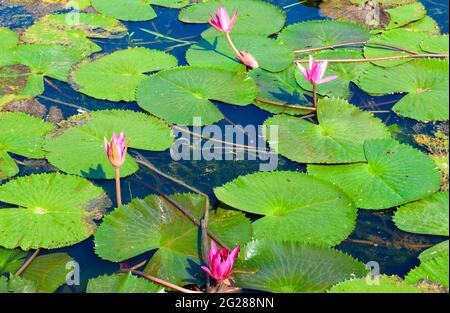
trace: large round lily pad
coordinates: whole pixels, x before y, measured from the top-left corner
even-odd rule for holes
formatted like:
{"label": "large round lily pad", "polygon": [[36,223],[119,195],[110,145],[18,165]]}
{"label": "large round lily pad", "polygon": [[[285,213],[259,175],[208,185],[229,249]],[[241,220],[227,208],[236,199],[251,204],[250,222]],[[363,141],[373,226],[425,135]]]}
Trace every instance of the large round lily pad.
{"label": "large round lily pad", "polygon": [[156,13],[150,5],[151,1],[149,0],[92,0],[92,4],[95,9],[99,12],[106,15],[111,16],[120,20],[131,21],[145,21],[153,19],[157,17]]}
{"label": "large round lily pad", "polygon": [[302,163],[349,163],[365,160],[363,146],[364,140],[376,138],[389,138],[390,134],[386,126],[369,112],[362,112],[356,107],[343,100],[326,98],[319,101],[317,110],[319,125],[307,121],[284,115],[274,116],[265,121],[264,125],[270,127],[278,127],[278,134],[276,138],[271,138],[269,134],[266,138],[272,148],[282,155],[294,161]]}
{"label": "large round lily pad", "polygon": [[216,69],[192,67],[180,67],[159,72],[147,78],[138,88],[136,97],[138,105],[143,109],[172,123],[186,125],[194,125],[193,118],[201,118],[200,124],[205,125],[214,123],[222,119],[223,115],[215,105],[209,100],[214,100],[235,105],[245,106],[253,102],[256,96],[256,87],[254,82],[241,72],[234,72]]}
{"label": "large round lily pad", "polygon": [[449,72],[449,68],[448,61],[440,60],[417,60],[413,62],[392,68],[371,67],[367,72],[360,77],[358,85],[365,91],[371,94],[378,94],[398,93],[402,92],[407,93],[402,99],[397,102],[393,108],[394,112],[402,116],[424,121],[437,120],[448,120],[449,116],[448,78]]}
{"label": "large round lily pad", "polygon": [[343,193],[332,185],[305,174],[294,172],[283,172],[264,173],[263,172],[242,176],[220,187],[215,188],[214,192],[218,199],[224,203],[238,209],[263,216],[252,224],[257,239],[269,238],[276,238],[280,240],[288,240],[332,246],[336,245],[345,239],[352,231],[355,225],[356,210],[352,201]]}
{"label": "large round lily pad", "polygon": [[130,273],[125,273],[123,274],[114,274],[109,276],[105,275],[90,279],[88,282],[86,292],[89,293],[157,293],[163,291],[162,287],[151,282],[143,278],[136,277]]}
{"label": "large round lily pad", "polygon": [[[277,7],[264,1],[256,0],[214,0],[195,4],[181,10],[179,18],[182,22],[189,23],[207,23],[216,10],[221,6],[225,6],[230,16],[236,9],[239,15],[231,33],[235,34],[239,33],[268,35],[273,34],[279,31],[283,28],[286,19],[284,11]],[[218,32],[216,29],[212,28],[201,34],[207,36]]]}
{"label": "large round lily pad", "polygon": [[[132,111],[116,110],[103,110],[86,113],[70,118],[69,122],[80,125],[67,129],[61,135],[59,131],[49,138],[45,148],[48,152],[46,157],[50,163],[67,173],[93,178],[105,178],[109,179],[115,177],[115,170],[110,164],[105,152],[103,143],[104,137],[110,138],[113,133],[124,132],[130,141],[129,148],[156,151],[164,151],[172,145],[173,139],[169,126],[165,122],[146,114]],[[138,166],[131,156],[127,154],[125,162],[121,169],[122,177],[130,175],[138,170]]]}
{"label": "large round lily pad", "polygon": [[0,201],[10,204],[13,207],[0,209],[0,245],[9,248],[19,247],[25,250],[41,248],[50,249],[69,246],[84,240],[94,233],[96,226],[93,220],[100,218],[103,214],[103,209],[107,206],[109,201],[103,190],[83,178],[54,173],[52,174],[41,174],[17,178],[0,186]]}
{"label": "large round lily pad", "polygon": [[285,113],[291,115],[300,115],[309,113],[312,111],[294,108],[290,108],[286,106],[269,104],[264,101],[275,102],[279,104],[307,106],[312,106],[311,104],[305,96],[305,92],[298,84],[295,77],[297,70],[297,65],[293,64],[284,70],[276,73],[269,72],[259,68],[248,72],[248,74],[256,83],[258,92],[257,99],[255,99],[255,104],[260,108],[275,114]]}
{"label": "large round lily pad", "polygon": [[[233,41],[239,51],[249,51],[257,60],[261,68],[273,72],[278,72],[286,68],[294,62],[294,56],[291,50],[285,46],[274,40],[261,35],[238,34],[233,36]],[[221,68],[227,70],[239,70],[243,71],[247,68],[237,59],[226,38],[223,34],[218,34],[203,40],[189,48],[186,54],[187,61],[190,65],[195,66]]]}
{"label": "large round lily pad", "polygon": [[333,249],[289,242],[276,242],[265,240],[267,241],[252,241],[241,251],[233,275],[240,287],[264,291],[280,293],[317,292],[322,292],[338,282],[352,278],[362,276],[367,272],[364,264],[341,252]]}
{"label": "large round lily pad", "polygon": [[359,25],[354,23],[328,20],[319,20],[315,21],[309,21],[292,24],[283,29],[283,31],[278,35],[278,40],[292,49],[295,50],[314,48],[342,43],[352,42],[367,41],[369,38],[369,32]]}
{"label": "large round lily pad", "polygon": [[427,12],[425,8],[421,2],[415,2],[410,4],[399,6],[384,10],[390,15],[390,19],[386,29],[390,29],[397,28],[404,26],[410,23],[421,19],[425,17]]}
{"label": "large round lily pad", "polygon": [[425,154],[407,145],[388,139],[373,139],[365,142],[364,147],[366,162],[343,165],[332,165],[328,166],[318,165],[308,165],[308,173],[326,181],[331,182],[346,192],[355,202],[357,207],[367,209],[386,209],[423,198],[438,190],[440,186],[440,175],[433,161]]}
{"label": "large round lily pad", "polygon": [[328,290],[329,293],[421,293],[425,291],[413,285],[408,284],[397,276],[389,276],[383,275],[377,278],[380,280],[378,282],[370,281],[370,285],[366,280],[366,278],[358,278],[345,281],[339,283]]}
{"label": "large round lily pad", "polygon": [[420,46],[423,51],[430,53],[449,53],[449,38],[448,34],[446,35],[436,36],[425,39],[420,43]]}
{"label": "large round lily pad", "polygon": [[[324,76],[336,75],[338,78],[327,83],[317,85],[317,92],[322,95],[346,98],[350,96],[349,83],[357,80],[361,74],[370,67],[370,63],[343,63],[335,62],[330,63]],[[338,59],[362,59],[364,58],[361,52],[356,50],[338,49],[340,50],[327,50],[314,54],[314,58],[319,60]],[[300,71],[296,71],[296,76],[298,84],[304,89],[312,92],[313,89],[311,84],[303,76]]]}
{"label": "large round lily pad", "polygon": [[426,280],[431,282],[435,282],[440,284],[449,289],[449,254],[447,249],[446,255],[440,256],[427,260],[423,262],[417,267],[413,269],[406,275],[405,279],[408,283],[412,284],[416,284],[423,280]]}
{"label": "large round lily pad", "polygon": [[[105,217],[95,236],[95,249],[97,254],[104,259],[117,262],[125,260],[151,250],[158,249],[147,265],[145,272],[174,283],[184,284],[203,276],[199,267],[201,248],[198,241],[200,229],[180,211],[165,200],[154,195],[141,199],[134,199],[131,203],[121,206]],[[248,242],[251,236],[251,222],[240,212],[220,209],[214,214],[210,214],[209,229],[231,247]],[[169,196],[198,219],[202,218],[206,203],[203,196],[192,194],[178,194]]]}
{"label": "large round lily pad", "polygon": [[86,61],[75,67],[71,74],[72,82],[79,91],[95,98],[113,101],[135,101],[135,90],[143,80],[148,76],[143,73],[152,72],[173,67],[177,65],[177,59],[174,57],[164,52],[141,47],[139,48],[131,48],[115,52],[92,61]]}
{"label": "large round lily pad", "polygon": [[[429,37],[429,34],[422,32],[418,32],[401,28],[399,29],[393,29],[374,36],[369,39],[370,42],[384,43],[404,48],[417,52],[421,52],[420,43],[425,39]],[[410,53],[402,51],[399,51],[393,48],[376,45],[366,45],[364,48],[364,54],[366,58],[374,58],[396,56],[409,55]],[[402,59],[383,61],[373,61],[374,64],[385,67],[391,67],[411,61],[412,59],[404,58],[406,59]]]}
{"label": "large round lily pad", "polygon": [[410,203],[398,208],[393,218],[394,221],[397,227],[404,231],[414,233],[436,235],[445,236],[449,236],[449,196],[448,192],[440,192],[419,201]]}
{"label": "large round lily pad", "polygon": [[15,162],[7,153],[12,153],[31,158],[43,158],[44,154],[43,147],[45,134],[54,129],[53,125],[42,120],[23,113],[16,112],[14,113],[0,113],[0,181],[5,178],[13,176],[18,173],[18,168]]}

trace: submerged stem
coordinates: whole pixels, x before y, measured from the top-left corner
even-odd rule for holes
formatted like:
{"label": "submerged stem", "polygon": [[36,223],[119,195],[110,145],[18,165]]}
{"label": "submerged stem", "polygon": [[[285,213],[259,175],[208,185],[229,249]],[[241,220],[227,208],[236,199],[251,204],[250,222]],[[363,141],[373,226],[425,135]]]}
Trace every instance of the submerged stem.
{"label": "submerged stem", "polygon": [[116,191],[116,195],[117,207],[119,207],[122,205],[121,192],[120,172],[120,168],[115,168],[115,177]]}
{"label": "submerged stem", "polygon": [[394,45],[386,43],[380,42],[360,41],[356,41],[354,42],[350,42],[331,45],[313,48],[304,49],[300,50],[294,50],[294,53],[299,53],[297,54],[319,51],[323,50],[349,46],[364,45],[375,45],[392,48],[393,49],[406,52],[412,54],[420,54],[417,52],[409,49]]}
{"label": "submerged stem", "polygon": [[34,251],[34,252],[25,262],[19,269],[15,274],[17,276],[21,276],[28,267],[37,256],[40,252],[40,250],[39,248]]}

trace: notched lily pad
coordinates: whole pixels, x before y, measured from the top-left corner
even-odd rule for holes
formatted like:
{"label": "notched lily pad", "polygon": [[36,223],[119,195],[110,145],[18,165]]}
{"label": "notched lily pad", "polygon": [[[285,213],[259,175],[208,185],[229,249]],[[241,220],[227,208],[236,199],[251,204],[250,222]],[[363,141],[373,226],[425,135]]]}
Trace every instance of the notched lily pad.
{"label": "notched lily pad", "polygon": [[344,281],[335,285],[327,291],[330,293],[422,293],[426,291],[413,285],[407,283],[398,277],[394,276],[381,275],[377,279],[377,281],[368,280],[365,278],[358,278]]}
{"label": "notched lily pad", "polygon": [[103,275],[89,280],[87,286],[86,292],[89,293],[159,293],[163,291],[163,288],[160,286],[152,283],[144,278],[140,278],[135,276],[130,273],[125,273],[123,274]]}
{"label": "notched lily pad", "polygon": [[92,6],[99,12],[105,15],[114,17],[120,20],[129,21],[147,21],[153,19],[157,17],[156,13],[150,5],[152,1],[150,0],[92,0]]}

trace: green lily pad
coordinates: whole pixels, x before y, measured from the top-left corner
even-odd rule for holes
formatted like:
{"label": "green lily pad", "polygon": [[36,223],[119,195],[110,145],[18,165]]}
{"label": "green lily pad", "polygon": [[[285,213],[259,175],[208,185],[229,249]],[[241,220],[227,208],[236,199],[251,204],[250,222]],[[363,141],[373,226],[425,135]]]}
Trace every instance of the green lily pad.
{"label": "green lily pad", "polygon": [[308,173],[326,181],[331,182],[339,187],[351,197],[359,208],[368,209],[385,209],[421,199],[440,189],[440,175],[433,161],[425,154],[407,145],[388,139],[373,139],[365,142],[364,147],[366,162],[343,165],[322,166],[318,165],[308,165]]}
{"label": "green lily pad", "polygon": [[44,152],[42,146],[44,143],[44,138],[47,133],[55,128],[53,125],[38,118],[33,117],[26,114],[17,112],[11,113],[3,112],[5,113],[0,113],[0,180],[16,175],[18,172],[18,168],[15,162],[8,153],[12,153],[30,158],[44,158]]}
{"label": "green lily pad", "polygon": [[[337,75],[338,78],[327,83],[317,85],[317,91],[320,95],[324,95],[344,98],[348,98],[350,95],[349,85],[351,81],[354,81],[370,67],[370,63],[340,63],[336,62],[334,63],[330,63],[324,76]],[[362,59],[364,58],[361,51],[339,49],[341,50],[327,50],[314,54],[314,57],[319,60],[340,59]],[[296,71],[296,78],[299,85],[304,89],[312,92],[313,90],[312,86],[303,76],[300,71]]]}
{"label": "green lily pad", "polygon": [[429,248],[425,250],[418,256],[422,263],[436,257],[441,256],[448,254],[449,248],[449,240],[446,240]]}
{"label": "green lily pad", "polygon": [[130,273],[125,273],[123,274],[103,275],[89,280],[87,286],[86,292],[89,293],[158,293],[163,291],[162,287],[152,283],[144,278],[140,278],[135,276]]}
{"label": "green lily pad", "polygon": [[234,277],[240,287],[278,293],[318,292],[322,292],[338,282],[355,277],[363,276],[367,272],[364,264],[341,252],[333,249],[289,242],[280,243],[269,241],[252,241],[240,252],[239,259],[235,266]]}
{"label": "green lily pad", "polygon": [[26,88],[30,96],[35,96],[41,94],[44,90],[44,84],[43,79],[45,76],[67,82],[69,71],[74,64],[78,63],[81,59],[82,55],[78,50],[58,45],[48,45],[34,44],[32,45],[21,45],[0,54],[0,67],[4,66],[20,64],[24,65],[30,68],[31,74],[28,79]]}
{"label": "green lily pad", "polygon": [[377,283],[373,282],[370,285],[366,280],[366,278],[358,278],[345,281],[339,283],[328,290],[329,293],[420,293],[424,292],[424,291],[413,285],[408,284],[397,276],[391,276],[381,275]]}
{"label": "green lily pad", "polygon": [[[286,68],[294,62],[294,55],[290,49],[276,41],[262,35],[244,34],[237,34],[232,37],[233,42],[240,51],[249,51],[257,60],[261,68],[273,72],[278,72]],[[246,67],[236,57],[225,36],[217,32],[214,37],[209,37],[192,46],[187,50],[186,57],[187,62],[192,66],[211,67],[236,71],[245,71]]]}
{"label": "green lily pad", "polygon": [[138,105],[143,109],[172,123],[184,125],[193,125],[195,117],[201,117],[201,125],[205,125],[212,124],[222,119],[223,115],[219,110],[210,100],[214,100],[235,105],[245,106],[253,102],[256,96],[256,84],[242,72],[234,72],[217,69],[192,67],[179,67],[160,72],[147,78],[138,88],[136,96]]}
{"label": "green lily pad", "polygon": [[425,7],[419,2],[413,2],[415,3],[399,6],[384,10],[390,15],[390,19],[386,29],[390,29],[397,28],[404,26],[410,23],[421,19],[425,17],[427,13]]}
{"label": "green lily pad", "polygon": [[104,56],[92,61],[86,61],[75,67],[71,74],[72,82],[76,89],[81,92],[95,98],[113,101],[135,101],[135,90],[148,75],[143,74],[173,67],[177,65],[177,59],[164,52],[140,47],[138,48],[129,48],[125,50],[117,51],[111,54]]}
{"label": "green lily pad", "polygon": [[325,20],[318,20],[316,21],[309,21],[292,24],[283,29],[283,31],[278,35],[278,40],[292,49],[297,50],[313,48],[331,45],[342,43],[358,41],[367,41],[369,38],[369,32],[360,25],[348,22]]}
{"label": "green lily pad", "polygon": [[105,15],[110,16],[116,18],[120,20],[129,21],[147,21],[156,18],[157,16],[150,4],[153,1],[147,0],[92,0],[92,6],[99,12]]}
{"label": "green lily pad", "polygon": [[67,276],[71,270],[66,268],[66,265],[73,260],[67,253],[53,253],[40,256],[37,257],[26,269],[22,276],[23,277],[35,283],[37,292],[54,293],[57,289],[57,288],[66,283]]}
{"label": "green lily pad", "polygon": [[449,116],[448,77],[449,69],[447,60],[417,60],[404,65],[391,68],[372,67],[364,74],[360,78],[358,83],[359,87],[370,94],[407,93],[403,98],[396,103],[392,110],[399,115],[422,121],[441,120],[448,120]]}
{"label": "green lily pad", "polygon": [[448,192],[440,192],[416,202],[409,203],[398,208],[393,218],[393,220],[398,228],[404,231],[413,233],[434,235],[449,236],[449,196]]}
{"label": "green lily pad", "polygon": [[149,3],[153,5],[170,8],[182,8],[190,4],[191,2],[191,0],[149,0]]}
{"label": "green lily pad", "polygon": [[414,284],[418,283],[422,280],[426,280],[432,282],[436,282],[442,285],[447,288],[449,288],[449,256],[448,249],[446,255],[440,256],[433,258],[427,260],[423,262],[417,267],[413,269],[406,275],[405,279],[407,283]]}
{"label": "green lily pad", "polygon": [[[79,123],[80,126],[70,128],[60,135],[58,131],[53,138],[49,138],[45,148],[48,152],[46,157],[50,163],[67,173],[79,175],[91,178],[105,178],[110,179],[115,177],[115,170],[109,162],[104,150],[104,137],[109,138],[115,133],[124,132],[130,141],[129,148],[153,151],[163,151],[170,147],[173,141],[171,130],[166,123],[156,118],[143,113],[123,110],[102,110],[83,114],[70,118],[68,122]],[[138,166],[131,156],[127,154],[125,162],[121,168],[122,177],[129,176],[138,170]]]}
{"label": "green lily pad", "polygon": [[422,41],[420,44],[421,49],[426,52],[431,53],[449,53],[449,36],[447,35],[442,35],[440,36],[430,37]]}
{"label": "green lily pad", "polygon": [[214,192],[218,199],[224,203],[240,210],[264,216],[252,223],[255,237],[259,239],[272,238],[333,246],[346,239],[355,226],[356,210],[353,202],[338,189],[311,176],[295,172],[283,172],[264,173],[263,172],[242,176],[220,187],[215,188]]}
{"label": "green lily pad", "polygon": [[0,52],[13,48],[17,45],[18,41],[18,37],[16,33],[14,31],[4,27],[0,27]]}
{"label": "green lily pad", "polygon": [[14,248],[19,247],[24,250],[42,248],[48,249],[69,246],[84,240],[94,233],[96,226],[93,220],[102,216],[103,210],[107,205],[107,197],[103,190],[81,177],[69,176],[57,173],[32,175],[15,179],[0,186],[0,201],[14,205],[18,207],[4,208],[0,209],[0,245],[7,248]]}
{"label": "green lily pad", "polygon": [[[374,36],[369,39],[370,42],[383,43],[400,47],[421,53],[420,43],[425,39],[429,37],[428,33],[408,30],[408,29],[401,28],[399,29],[393,29]],[[364,56],[367,58],[373,58],[397,56],[409,55],[409,53],[401,51],[388,47],[376,45],[366,45],[364,48]],[[383,61],[372,61],[373,64],[384,67],[393,67],[413,60],[406,58],[402,59]]]}
{"label": "green lily pad", "polygon": [[8,278],[4,276],[0,276],[0,294],[3,293],[35,293],[36,291],[36,284],[33,282],[27,279],[17,276],[11,274],[9,280]]}
{"label": "green lily pad", "polygon": [[[144,272],[177,284],[184,284],[202,276],[199,269],[200,255],[199,237],[200,229],[182,213],[165,200],[154,195],[142,199],[134,199],[131,203],[121,206],[105,217],[95,236],[95,252],[103,259],[118,262],[125,260],[151,250],[158,249],[145,268]],[[243,244],[250,240],[251,234],[251,223],[241,212],[219,209],[215,214],[211,214],[208,229],[228,244],[231,248],[238,244]],[[192,194],[177,194],[170,197],[198,219],[202,218],[206,203],[203,196]]]}
{"label": "green lily pad", "polygon": [[298,70],[296,65],[294,63],[285,70],[275,73],[270,72],[259,68],[248,72],[248,74],[256,83],[258,92],[257,99],[255,99],[255,105],[262,109],[270,112],[276,114],[282,113],[292,115],[300,115],[310,113],[311,111],[286,107],[279,105],[271,105],[264,103],[264,101],[275,102],[283,104],[292,105],[311,106],[308,100],[305,96],[305,92],[298,84],[296,80],[295,75]]}
{"label": "green lily pad", "polygon": [[54,44],[58,44],[65,45],[80,51],[84,57],[96,52],[101,51],[102,48],[87,38],[117,38],[124,37],[127,33],[127,28],[117,20],[113,18],[99,14],[85,13],[78,13],[76,21],[70,21],[74,13],[68,13],[64,14],[52,14],[44,17],[31,26],[22,34],[21,39],[27,43]]}
{"label": "green lily pad", "polygon": [[434,19],[427,15],[423,18],[417,21],[412,22],[402,27],[404,29],[406,29],[414,31],[425,32],[429,34],[438,35],[440,34],[440,29],[437,22]]}
{"label": "green lily pad", "polygon": [[[214,0],[205,2],[194,4],[181,10],[179,16],[179,20],[186,23],[207,23],[216,10],[221,6],[225,6],[230,16],[237,10],[239,15],[235,24],[231,32],[232,35],[237,34],[251,34],[270,35],[276,33],[282,29],[285,23],[286,16],[283,10],[269,3],[258,0]],[[201,34],[206,37],[217,34],[217,29],[211,28]]]}
{"label": "green lily pad", "polygon": [[8,273],[15,273],[22,265],[26,258],[28,254],[26,251],[23,251],[19,249],[6,249],[2,247],[0,247],[0,274]]}
{"label": "green lily pad", "polygon": [[317,114],[319,125],[307,121],[284,115],[274,116],[265,121],[263,125],[278,127],[278,134],[276,138],[272,138],[267,134],[266,139],[274,150],[291,160],[302,163],[351,163],[365,160],[363,145],[365,140],[377,138],[389,138],[390,134],[387,127],[370,113],[361,111],[356,107],[341,99],[326,98],[319,101]]}

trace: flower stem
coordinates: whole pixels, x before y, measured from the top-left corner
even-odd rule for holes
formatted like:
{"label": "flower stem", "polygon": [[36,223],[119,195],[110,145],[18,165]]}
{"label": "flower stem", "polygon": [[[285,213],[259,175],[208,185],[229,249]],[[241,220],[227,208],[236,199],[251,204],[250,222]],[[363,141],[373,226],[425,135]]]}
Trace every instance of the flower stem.
{"label": "flower stem", "polygon": [[115,170],[115,174],[116,192],[116,197],[117,207],[121,206],[122,205],[121,192],[120,172],[120,168],[116,168]]}
{"label": "flower stem", "polygon": [[233,51],[238,58],[240,55],[240,53],[234,44],[231,38],[230,33],[231,32],[226,32],[225,34],[228,42]]}
{"label": "flower stem", "polygon": [[302,110],[315,111],[315,107],[296,105],[288,104],[280,102],[269,100],[268,99],[256,98],[255,101],[258,102],[265,104],[281,107],[292,109]]}
{"label": "flower stem", "polygon": [[15,274],[17,276],[21,276],[23,273],[37,256],[39,254],[40,250],[41,249],[36,249],[34,252],[25,262],[19,269]]}
{"label": "flower stem", "polygon": [[315,110],[317,111],[317,84],[313,82],[312,84],[313,88],[313,102]]}
{"label": "flower stem", "polygon": [[[422,58],[448,58],[448,54],[415,54],[413,55],[404,55],[392,56],[372,58],[352,59],[330,59],[326,60],[329,63],[359,63],[379,61],[384,61],[404,59],[413,58],[411,59]],[[308,61],[309,60],[304,60],[298,59],[294,62],[299,63],[307,63]],[[325,60],[315,60],[318,62],[325,61]]]}

